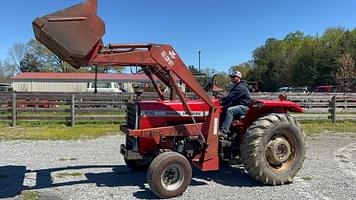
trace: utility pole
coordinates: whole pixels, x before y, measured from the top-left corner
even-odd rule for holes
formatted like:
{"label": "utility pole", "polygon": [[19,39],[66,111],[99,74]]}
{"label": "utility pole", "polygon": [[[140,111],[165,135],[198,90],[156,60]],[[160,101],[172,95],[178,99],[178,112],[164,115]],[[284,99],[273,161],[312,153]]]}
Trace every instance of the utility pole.
{"label": "utility pole", "polygon": [[98,74],[98,69],[96,64],[95,66],[95,86],[94,93],[97,94],[97,88]]}
{"label": "utility pole", "polygon": [[199,59],[199,63],[198,68],[199,66],[198,70],[199,68],[199,74],[201,71],[201,67],[200,69],[201,65],[201,51],[198,51]]}

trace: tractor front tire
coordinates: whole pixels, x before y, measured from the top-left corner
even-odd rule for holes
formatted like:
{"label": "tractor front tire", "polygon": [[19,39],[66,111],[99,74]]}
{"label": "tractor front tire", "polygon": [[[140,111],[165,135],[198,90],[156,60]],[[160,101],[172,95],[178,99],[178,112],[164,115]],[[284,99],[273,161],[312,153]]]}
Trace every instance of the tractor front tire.
{"label": "tractor front tire", "polygon": [[306,152],[305,135],[303,130],[297,121],[287,114],[270,114],[256,120],[248,129],[244,137],[241,147],[242,160],[249,175],[256,180],[268,185],[279,185],[293,182],[294,177],[301,168],[304,161]]}
{"label": "tractor front tire", "polygon": [[147,176],[147,180],[150,187],[152,191],[157,197],[162,198],[170,198],[179,196],[183,194],[191,182],[192,176],[192,168],[188,160],[182,155],[178,153],[174,152],[164,152],[156,157],[152,162],[148,170]]}

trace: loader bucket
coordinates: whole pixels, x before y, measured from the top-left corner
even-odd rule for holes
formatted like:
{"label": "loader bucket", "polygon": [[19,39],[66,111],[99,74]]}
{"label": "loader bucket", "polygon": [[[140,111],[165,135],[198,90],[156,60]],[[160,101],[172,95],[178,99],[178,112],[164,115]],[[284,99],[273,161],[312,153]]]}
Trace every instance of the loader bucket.
{"label": "loader bucket", "polygon": [[101,39],[105,33],[105,24],[100,17],[98,17],[96,13],[97,7],[97,0],[88,0],[87,2],[41,17],[36,18],[33,22],[34,33],[37,40],[44,45],[60,58],[70,64],[74,67],[77,68],[88,65],[92,59],[98,54],[98,47],[102,44]]}

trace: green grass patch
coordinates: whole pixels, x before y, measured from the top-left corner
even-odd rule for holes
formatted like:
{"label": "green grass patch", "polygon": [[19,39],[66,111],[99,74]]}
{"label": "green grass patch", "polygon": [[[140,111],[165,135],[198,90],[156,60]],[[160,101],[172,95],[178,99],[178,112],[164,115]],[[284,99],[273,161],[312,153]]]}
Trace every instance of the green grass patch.
{"label": "green grass patch", "polygon": [[9,125],[10,124],[6,121],[0,121],[0,128],[8,127]]}
{"label": "green grass patch", "polygon": [[74,177],[79,177],[83,175],[82,173],[72,172],[73,173],[66,172],[68,173],[63,172],[65,173],[59,173],[55,175],[55,176],[59,178]]}
{"label": "green grass patch", "polygon": [[300,177],[305,181],[309,181],[313,179],[312,177],[308,176],[303,176],[305,177]]}
{"label": "green grass patch", "polygon": [[310,135],[311,134],[319,134],[326,131],[329,132],[355,132],[356,134],[356,121],[338,121],[334,123],[333,122],[324,120],[326,121],[302,121],[300,122],[306,134]]}
{"label": "green grass patch", "polygon": [[[304,112],[303,114],[307,115],[310,114],[326,114],[330,115],[330,113],[324,112],[320,113],[322,112]],[[337,115],[345,115],[356,114],[356,112],[336,112]],[[296,114],[298,114],[297,112]]]}
{"label": "green grass patch", "polygon": [[[59,121],[32,121],[34,122],[19,121],[16,128],[9,127],[9,123],[4,121],[0,123],[0,140],[67,140],[90,139],[98,138],[103,136],[120,134],[119,126],[125,122],[95,121],[89,120],[87,121],[78,121],[74,127],[70,127],[66,123]],[[325,132],[333,132],[337,133],[342,132],[352,132],[356,133],[356,121],[338,121],[334,123],[326,120],[322,120],[318,121],[302,121],[300,122],[304,130],[307,135],[316,135]]]}
{"label": "green grass patch", "polygon": [[73,161],[78,160],[78,158],[60,158],[59,161]]}
{"label": "green grass patch", "polygon": [[119,127],[121,123],[113,122],[82,122],[78,123],[73,127],[68,126],[64,123],[60,122],[40,122],[22,122],[17,124],[19,125],[15,128],[6,127],[0,128],[0,140],[68,140],[89,139],[93,139],[104,136],[111,135],[115,135],[120,134]]}
{"label": "green grass patch", "polygon": [[24,200],[36,200],[40,199],[40,194],[38,192],[32,191],[25,191],[21,193],[21,199]]}

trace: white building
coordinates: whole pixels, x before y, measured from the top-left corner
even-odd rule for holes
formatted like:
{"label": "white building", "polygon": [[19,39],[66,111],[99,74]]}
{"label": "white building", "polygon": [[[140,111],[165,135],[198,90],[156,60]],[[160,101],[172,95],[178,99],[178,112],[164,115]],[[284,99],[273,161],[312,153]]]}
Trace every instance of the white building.
{"label": "white building", "polygon": [[[21,92],[87,92],[88,84],[95,81],[95,73],[22,73],[11,78],[12,84],[14,91]],[[127,91],[133,93],[132,84],[144,84],[150,82],[149,78],[144,74],[104,74],[98,73],[98,82],[113,82],[117,83]]]}

